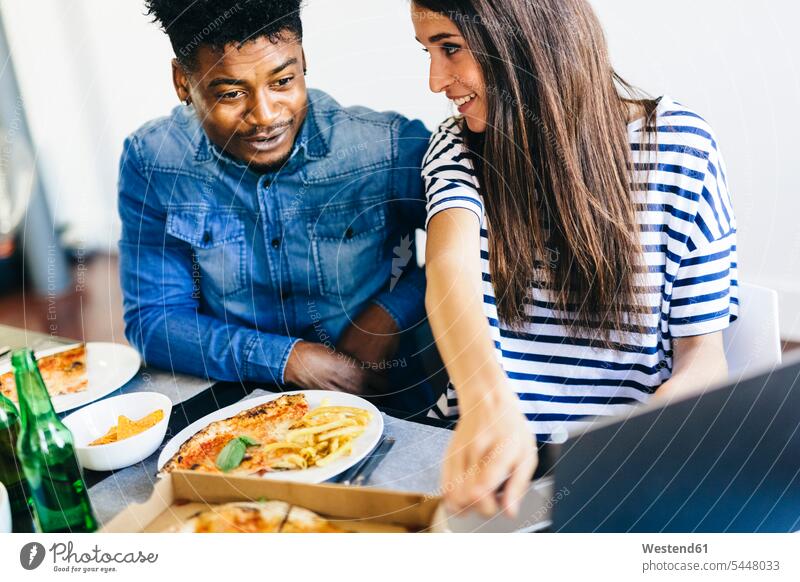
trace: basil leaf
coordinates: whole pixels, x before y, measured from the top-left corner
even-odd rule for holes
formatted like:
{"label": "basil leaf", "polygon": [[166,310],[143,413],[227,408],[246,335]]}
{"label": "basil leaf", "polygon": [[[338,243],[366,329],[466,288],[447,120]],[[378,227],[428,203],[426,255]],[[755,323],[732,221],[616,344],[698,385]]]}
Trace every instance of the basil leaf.
{"label": "basil leaf", "polygon": [[233,470],[240,465],[244,457],[246,450],[246,444],[239,438],[235,438],[227,443],[216,459],[216,465],[221,471],[226,472]]}
{"label": "basil leaf", "polygon": [[244,435],[241,436],[237,438],[242,441],[247,447],[254,446],[259,446],[262,444],[248,436]]}
{"label": "basil leaf", "polygon": [[221,471],[226,472],[230,471],[238,467],[242,462],[246,453],[246,448],[252,446],[259,446],[262,444],[246,435],[242,435],[233,439],[227,443],[216,459],[216,465]]}

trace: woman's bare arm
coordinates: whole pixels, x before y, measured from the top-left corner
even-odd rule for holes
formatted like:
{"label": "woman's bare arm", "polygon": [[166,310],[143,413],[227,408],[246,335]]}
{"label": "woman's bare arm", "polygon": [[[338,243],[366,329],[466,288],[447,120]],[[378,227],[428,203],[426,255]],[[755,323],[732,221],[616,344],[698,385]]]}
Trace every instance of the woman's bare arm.
{"label": "woman's bare arm", "polygon": [[437,346],[446,364],[451,380],[465,399],[486,397],[489,393],[483,388],[468,394],[472,387],[496,383],[505,377],[496,358],[487,320],[483,312],[481,282],[479,224],[474,213],[463,209],[451,209],[435,216],[430,222],[426,247],[426,274],[427,278],[426,307],[430,323],[437,341]]}
{"label": "woman's bare arm", "polygon": [[673,343],[673,372],[671,378],[659,387],[652,398],[659,400],[668,400],[701,391],[718,382],[727,379],[728,369],[723,347],[722,332],[716,332],[711,334],[682,338],[674,338]]}
{"label": "woman's bare arm", "polygon": [[[458,396],[460,417],[444,463],[442,482],[446,502],[453,511],[474,507],[487,516],[498,512],[498,501],[509,514],[515,514],[537,463],[535,443],[506,376],[497,360],[482,302],[479,223],[474,213],[464,209],[450,209],[436,215],[429,224],[426,248],[426,271],[427,277],[426,308],[436,342]],[[502,499],[498,499],[496,493],[502,487]]]}

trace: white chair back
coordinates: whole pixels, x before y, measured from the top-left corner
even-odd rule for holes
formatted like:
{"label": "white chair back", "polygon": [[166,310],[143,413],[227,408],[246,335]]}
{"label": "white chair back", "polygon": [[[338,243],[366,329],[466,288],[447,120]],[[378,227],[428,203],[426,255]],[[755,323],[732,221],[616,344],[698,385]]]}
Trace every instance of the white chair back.
{"label": "white chair back", "polygon": [[738,319],[723,332],[724,347],[729,369],[729,377],[734,380],[776,367],[781,364],[781,354],[778,309],[778,295],[774,290],[759,286],[739,282],[739,308]]}

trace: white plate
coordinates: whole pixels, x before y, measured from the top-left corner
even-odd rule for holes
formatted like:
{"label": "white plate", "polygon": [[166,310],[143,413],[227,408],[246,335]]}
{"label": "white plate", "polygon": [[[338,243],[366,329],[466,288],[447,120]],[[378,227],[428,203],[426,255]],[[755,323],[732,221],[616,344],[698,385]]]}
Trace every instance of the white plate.
{"label": "white plate", "polygon": [[[51,397],[55,411],[59,413],[74,409],[95,401],[107,395],[121,387],[134,377],[140,368],[141,362],[140,356],[136,350],[126,345],[101,342],[86,342],[88,383],[87,389],[78,393]],[[73,344],[35,352],[36,359],[72,348],[79,344]],[[0,370],[0,374],[7,373],[11,368],[10,363]]]}
{"label": "white plate", "polygon": [[170,460],[184,442],[214,421],[226,419],[246,410],[288,394],[304,394],[311,410],[321,406],[325,399],[330,406],[347,406],[365,409],[372,413],[371,421],[362,434],[354,440],[351,454],[336,460],[323,467],[313,467],[302,470],[280,471],[265,474],[263,478],[268,479],[310,483],[321,483],[345,471],[362,459],[375,447],[383,433],[384,427],[382,415],[375,406],[362,398],[346,393],[311,390],[271,394],[256,398],[241,401],[210,414],[191,424],[181,431],[166,444],[157,460],[159,470]]}

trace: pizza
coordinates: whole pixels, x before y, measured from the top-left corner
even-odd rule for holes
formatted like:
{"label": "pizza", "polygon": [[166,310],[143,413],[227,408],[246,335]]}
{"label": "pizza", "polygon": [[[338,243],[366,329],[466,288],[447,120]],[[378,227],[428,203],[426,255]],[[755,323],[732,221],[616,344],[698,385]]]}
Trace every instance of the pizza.
{"label": "pizza", "polygon": [[285,520],[290,508],[286,502],[271,501],[262,503],[252,502],[242,502],[225,504],[195,514],[174,531],[185,533],[278,533]]}
{"label": "pizza", "polygon": [[222,420],[213,422],[182,444],[177,453],[163,466],[162,473],[168,473],[178,469],[215,473],[226,472],[232,474],[253,474],[275,469],[284,452],[263,446],[254,446],[246,447],[246,453],[237,467],[227,471],[218,465],[217,461],[224,448],[235,438],[247,437],[260,445],[267,445],[281,442],[290,428],[304,417],[309,409],[305,395],[283,395],[277,399],[243,411],[235,416]]}
{"label": "pizza", "polygon": [[[88,388],[88,382],[86,350],[85,343],[78,346],[49,355],[37,359],[37,364],[48,392],[51,397],[82,392]],[[14,402],[18,402],[14,374],[12,370],[0,376],[0,392]]]}
{"label": "pizza", "polygon": [[239,475],[263,475],[268,472],[305,469],[316,466],[321,467],[351,453],[353,441],[363,433],[373,417],[369,411],[354,407],[342,406],[321,406],[311,411],[304,393],[285,395],[243,411],[229,418],[213,422],[183,443],[161,470],[162,474],[180,470]]}
{"label": "pizza", "polygon": [[176,533],[340,533],[345,532],[314,512],[279,501],[265,501],[261,502],[236,502],[215,506],[195,514],[182,524],[170,531]]}
{"label": "pizza", "polygon": [[332,524],[327,520],[315,513],[307,509],[296,506],[292,506],[289,511],[287,518],[280,531],[282,533],[342,533],[344,530]]}

